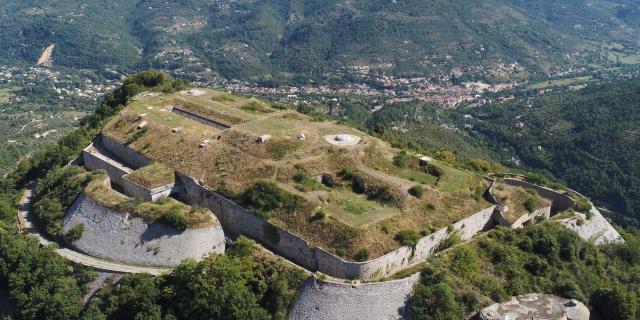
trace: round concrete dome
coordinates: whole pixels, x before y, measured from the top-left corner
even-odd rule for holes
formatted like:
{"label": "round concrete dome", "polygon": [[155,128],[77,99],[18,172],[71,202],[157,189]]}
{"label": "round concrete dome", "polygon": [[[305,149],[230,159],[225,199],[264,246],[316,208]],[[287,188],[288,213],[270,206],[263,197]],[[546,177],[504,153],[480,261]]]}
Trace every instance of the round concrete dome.
{"label": "round concrete dome", "polygon": [[347,134],[339,134],[335,136],[335,140],[339,142],[353,142],[355,139],[355,137],[351,135]]}

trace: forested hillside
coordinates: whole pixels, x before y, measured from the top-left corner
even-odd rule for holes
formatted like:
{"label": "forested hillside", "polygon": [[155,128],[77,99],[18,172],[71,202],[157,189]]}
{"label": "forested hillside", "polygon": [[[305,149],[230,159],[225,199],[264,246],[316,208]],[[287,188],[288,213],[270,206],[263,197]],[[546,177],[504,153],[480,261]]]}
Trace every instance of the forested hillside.
{"label": "forested hillside", "polygon": [[634,79],[589,86],[579,91],[568,90],[540,97],[522,98],[509,103],[468,110],[477,119],[466,119],[467,124],[473,124],[473,129],[485,137],[496,152],[509,157],[513,154],[526,166],[544,170],[564,181],[571,187],[587,194],[610,208],[640,218],[640,132],[640,79]]}
{"label": "forested hillside", "polygon": [[45,45],[56,44],[53,54],[54,64],[72,67],[126,71],[136,68],[153,66],[191,74],[217,74],[229,78],[268,80],[272,77],[289,81],[335,78],[350,70],[379,70],[400,75],[447,75],[454,69],[474,77],[483,77],[514,62],[519,64],[514,76],[534,75],[601,61],[597,57],[608,57],[612,42],[619,51],[634,46],[640,15],[637,2],[628,0],[566,1],[537,0],[533,1],[508,0],[472,1],[367,0],[359,1],[327,0],[317,1],[286,0],[272,1],[211,1],[201,0],[177,1],[144,0],[86,1],[82,2],[66,1],[44,2],[32,0],[17,1],[0,1],[0,61],[34,63]]}

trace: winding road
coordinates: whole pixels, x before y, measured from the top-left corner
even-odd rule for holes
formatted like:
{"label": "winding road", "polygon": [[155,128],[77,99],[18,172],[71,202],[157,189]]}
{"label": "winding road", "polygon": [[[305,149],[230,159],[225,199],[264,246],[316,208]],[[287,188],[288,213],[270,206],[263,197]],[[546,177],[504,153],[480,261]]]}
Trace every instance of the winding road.
{"label": "winding road", "polygon": [[[170,272],[171,268],[148,267],[131,265],[99,259],[67,248],[59,248],[54,251],[64,258],[73,262],[86,266],[109,271],[123,273],[147,273],[153,275],[160,275]],[[20,208],[18,214],[18,223],[21,230],[30,234],[36,237],[41,245],[46,246],[52,245],[58,247],[57,243],[47,240],[35,227],[33,222],[34,218],[31,212],[31,202],[34,190],[34,186],[32,185],[27,188],[22,197],[20,203]]]}

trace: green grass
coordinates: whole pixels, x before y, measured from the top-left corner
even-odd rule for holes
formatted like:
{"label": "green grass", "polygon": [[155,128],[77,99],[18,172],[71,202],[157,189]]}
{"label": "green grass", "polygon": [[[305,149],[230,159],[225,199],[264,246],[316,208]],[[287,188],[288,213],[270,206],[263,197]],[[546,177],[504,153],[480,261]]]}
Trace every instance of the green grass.
{"label": "green grass", "polygon": [[418,170],[410,169],[406,169],[401,171],[399,175],[402,178],[419,183],[431,186],[435,186],[438,179],[434,176]]}
{"label": "green grass", "polygon": [[368,207],[364,204],[353,201],[351,202],[346,202],[341,205],[341,208],[345,211],[351,214],[360,215],[365,213],[368,211]]}
{"label": "green grass", "polygon": [[127,175],[126,178],[148,188],[155,188],[169,184],[175,182],[174,170],[162,163],[158,162],[152,162],[152,163],[133,172]]}
{"label": "green grass", "polygon": [[381,221],[401,213],[398,208],[384,206],[375,201],[368,200],[366,196],[357,194],[345,189],[340,190],[333,190],[332,197],[328,205],[322,209],[330,216],[354,228],[358,228]]}
{"label": "green grass", "polygon": [[475,178],[479,178],[480,177],[471,172],[460,170],[441,162],[437,163],[445,172],[436,185],[437,189],[441,191],[446,193],[450,193],[455,192],[465,187],[469,181]]}

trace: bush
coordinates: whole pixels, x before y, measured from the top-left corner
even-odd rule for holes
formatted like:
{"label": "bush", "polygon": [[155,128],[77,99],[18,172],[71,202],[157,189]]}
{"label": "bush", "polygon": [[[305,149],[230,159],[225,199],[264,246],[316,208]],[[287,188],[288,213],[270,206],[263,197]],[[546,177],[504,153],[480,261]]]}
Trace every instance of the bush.
{"label": "bush", "polygon": [[68,231],[65,235],[66,239],[71,242],[74,242],[78,240],[82,237],[84,230],[84,225],[82,224],[78,224],[76,225],[75,225],[71,228]]}
{"label": "bush", "polygon": [[406,151],[402,151],[393,157],[393,164],[398,168],[402,168],[400,169],[406,168],[406,165],[407,155]]}
{"label": "bush", "polygon": [[538,199],[534,196],[532,196],[527,199],[524,204],[525,209],[531,213],[534,212],[538,205],[537,200]]}
{"label": "bush", "polygon": [[438,160],[452,164],[456,162],[456,158],[454,154],[451,151],[447,150],[440,150],[435,153],[435,158]]}
{"label": "bush", "polygon": [[577,226],[580,226],[584,225],[585,221],[584,220],[580,218],[580,219],[577,220],[576,223]]}
{"label": "bush", "polygon": [[255,248],[255,243],[254,241],[243,236],[239,236],[233,244],[225,253],[228,255],[236,257],[247,257],[252,253]]}
{"label": "bush", "polygon": [[585,215],[586,215],[586,219],[589,220],[591,220],[592,219],[594,215],[593,212],[589,211],[587,211]]}
{"label": "bush", "polygon": [[420,238],[419,234],[415,231],[413,230],[402,230],[396,235],[394,239],[404,246],[408,246],[415,247],[417,244]]}
{"label": "bush", "polygon": [[343,179],[346,180],[352,180],[356,175],[356,173],[352,170],[348,168],[345,168],[341,170],[338,175]]}
{"label": "bush", "polygon": [[187,219],[183,213],[177,208],[173,208],[162,214],[160,218],[160,221],[177,229],[183,231],[187,229],[188,223]]}
{"label": "bush", "polygon": [[319,210],[311,217],[311,221],[319,221],[324,220],[325,216],[326,218],[326,214],[323,210]]}
{"label": "bush", "polygon": [[423,186],[419,185],[415,185],[409,189],[409,193],[413,196],[417,198],[422,198],[424,195],[425,191]]}
{"label": "bush", "polygon": [[415,319],[462,319],[464,315],[464,307],[457,301],[453,290],[450,284],[446,283],[440,283],[432,285],[428,285],[419,284],[414,290],[410,305],[412,314]]}
{"label": "bush", "polygon": [[359,250],[354,257],[356,261],[360,262],[368,260],[368,259],[370,255],[370,251],[366,248],[363,248]]}
{"label": "bush", "polygon": [[638,300],[632,293],[627,291],[621,287],[617,286],[614,288],[598,288],[593,294],[591,298],[591,304],[595,312],[604,319],[636,320],[639,312]]}
{"label": "bush", "polygon": [[439,244],[437,251],[443,251],[463,242],[463,241],[458,230],[455,231],[451,232],[450,232],[448,236]]}
{"label": "bush", "polygon": [[306,172],[299,172],[293,175],[293,180],[299,184],[295,187],[300,191],[305,192],[309,191],[322,190],[324,185]]}
{"label": "bush", "polygon": [[424,167],[425,172],[435,177],[439,178],[443,176],[444,176],[445,173],[443,169],[440,167],[434,164],[429,163]]}
{"label": "bush", "polygon": [[592,205],[589,202],[589,201],[584,198],[580,197],[576,202],[574,206],[574,209],[579,212],[588,212],[592,209]]}
{"label": "bush", "polygon": [[531,273],[532,274],[538,276],[543,276],[547,274],[551,269],[551,267],[547,262],[547,261],[541,258],[536,256],[532,256],[525,265],[525,269]]}
{"label": "bush", "polygon": [[242,203],[262,217],[268,218],[273,210],[282,209],[293,211],[300,209],[303,205],[304,201],[301,197],[291,194],[277,186],[276,183],[269,181],[258,181],[251,187],[244,192],[242,198]]}
{"label": "bush", "polygon": [[473,250],[468,247],[464,246],[456,249],[451,255],[451,260],[450,262],[452,271],[453,271],[459,275],[467,278],[471,278],[476,274],[480,267],[477,253]]}

